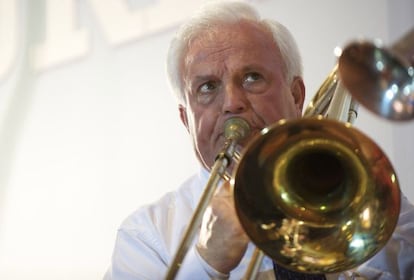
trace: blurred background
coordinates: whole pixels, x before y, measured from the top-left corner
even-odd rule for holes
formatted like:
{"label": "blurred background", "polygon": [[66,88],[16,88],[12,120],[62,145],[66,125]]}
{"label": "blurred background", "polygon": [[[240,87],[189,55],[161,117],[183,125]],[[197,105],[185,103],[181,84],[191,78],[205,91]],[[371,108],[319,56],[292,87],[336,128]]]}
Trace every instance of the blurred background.
{"label": "blurred background", "polygon": [[[179,120],[177,106],[167,85],[164,66],[168,44],[177,26],[206,0],[0,0],[0,279],[12,280],[23,279],[101,279],[109,264],[117,229],[124,218],[141,205],[154,201],[164,193],[175,188],[198,168],[187,133]],[[336,63],[334,49],[357,39],[379,39],[388,46],[414,26],[414,0],[315,0],[311,1],[289,0],[250,0],[264,16],[277,19],[288,27],[296,38],[303,55],[308,102]],[[413,202],[414,160],[414,123],[393,123],[381,119],[362,109],[355,126],[373,138],[386,152],[395,166],[404,192]]]}

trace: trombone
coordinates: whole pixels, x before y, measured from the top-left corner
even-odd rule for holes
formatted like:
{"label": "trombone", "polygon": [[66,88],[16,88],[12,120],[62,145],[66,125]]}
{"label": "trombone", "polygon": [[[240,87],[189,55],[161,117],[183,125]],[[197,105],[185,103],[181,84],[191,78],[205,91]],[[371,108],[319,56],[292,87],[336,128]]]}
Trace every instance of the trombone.
{"label": "trombone", "polygon": [[[277,264],[294,271],[309,273],[334,273],[346,271],[364,262],[377,253],[386,243],[395,229],[400,209],[400,191],[397,176],[389,160],[375,142],[351,126],[357,116],[358,102],[382,117],[393,120],[409,120],[414,118],[414,28],[395,44],[390,51],[368,42],[356,42],[345,48],[336,66],[322,85],[306,110],[302,119],[288,121],[282,120],[265,129],[248,144],[237,163],[233,178],[235,207],[242,226],[257,248],[246,274],[246,279],[254,279],[264,254],[273,259]],[[205,189],[165,278],[174,279],[201,222],[202,216],[227,168],[233,159],[238,157],[235,146],[249,133],[249,125],[244,119],[232,118],[225,123],[226,140],[223,148],[218,154]]]}

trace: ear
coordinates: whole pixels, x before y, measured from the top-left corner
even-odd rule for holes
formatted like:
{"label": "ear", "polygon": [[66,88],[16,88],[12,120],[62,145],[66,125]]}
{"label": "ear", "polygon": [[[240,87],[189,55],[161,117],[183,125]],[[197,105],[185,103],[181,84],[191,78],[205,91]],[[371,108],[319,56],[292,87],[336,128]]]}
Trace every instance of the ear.
{"label": "ear", "polygon": [[294,99],[295,105],[300,117],[303,108],[305,97],[305,86],[302,78],[300,77],[294,77],[294,78],[291,84],[291,89],[292,95]]}
{"label": "ear", "polygon": [[180,118],[182,122],[186,128],[189,133],[188,117],[187,116],[186,108],[182,105],[180,103],[179,108],[179,110]]}

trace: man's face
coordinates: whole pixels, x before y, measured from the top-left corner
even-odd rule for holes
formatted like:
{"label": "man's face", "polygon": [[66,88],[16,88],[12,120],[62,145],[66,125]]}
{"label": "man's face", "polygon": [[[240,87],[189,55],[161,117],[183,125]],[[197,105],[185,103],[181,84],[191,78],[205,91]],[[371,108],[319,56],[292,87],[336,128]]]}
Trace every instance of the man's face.
{"label": "man's face", "polygon": [[[283,68],[278,48],[272,40],[271,34],[262,30],[255,26],[247,23],[240,23],[234,25],[222,26],[207,34],[201,34],[192,41],[183,62],[182,69],[186,104],[180,106],[180,115],[192,138],[197,157],[208,170],[213,165],[215,157],[222,147],[224,142],[223,127],[225,121],[230,118],[236,116],[244,118],[250,124],[252,132],[249,138],[258,133],[265,127],[281,119],[300,117],[304,98],[304,90],[303,81],[297,77],[291,84],[287,83],[284,77]],[[246,144],[247,140],[240,144]]]}

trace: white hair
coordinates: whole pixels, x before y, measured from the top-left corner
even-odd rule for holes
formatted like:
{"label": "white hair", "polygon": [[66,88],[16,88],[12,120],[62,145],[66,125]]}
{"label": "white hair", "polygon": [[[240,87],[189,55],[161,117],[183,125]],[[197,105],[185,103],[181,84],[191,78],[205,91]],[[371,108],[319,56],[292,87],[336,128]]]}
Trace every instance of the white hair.
{"label": "white hair", "polygon": [[274,41],[278,47],[282,60],[285,77],[288,82],[292,81],[294,77],[302,77],[302,60],[296,42],[288,29],[280,23],[274,20],[266,19],[262,19],[254,8],[245,2],[239,1],[211,1],[206,4],[186,23],[181,26],[172,40],[167,55],[167,74],[170,86],[177,99],[180,104],[185,104],[181,65],[192,39],[202,32],[209,30],[214,26],[228,24],[233,24],[241,21],[250,22],[260,27],[265,31],[270,31],[273,36]]}

